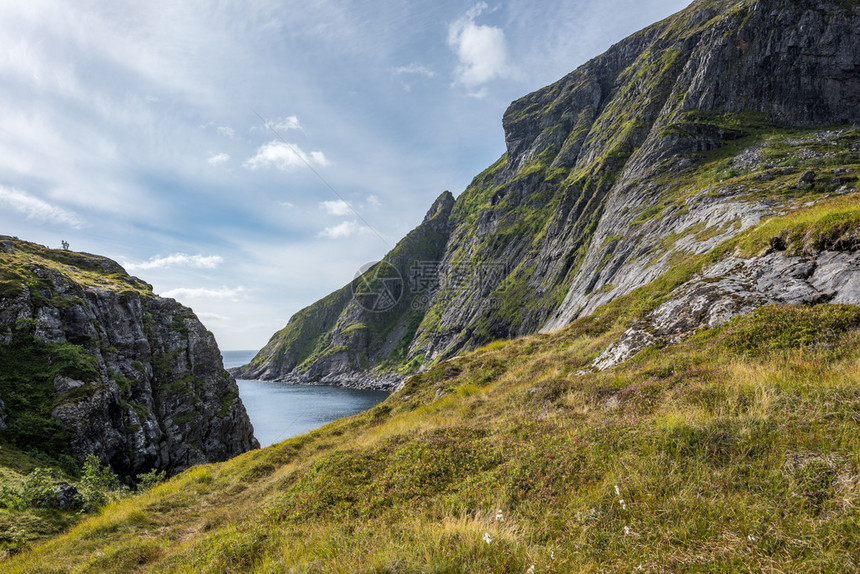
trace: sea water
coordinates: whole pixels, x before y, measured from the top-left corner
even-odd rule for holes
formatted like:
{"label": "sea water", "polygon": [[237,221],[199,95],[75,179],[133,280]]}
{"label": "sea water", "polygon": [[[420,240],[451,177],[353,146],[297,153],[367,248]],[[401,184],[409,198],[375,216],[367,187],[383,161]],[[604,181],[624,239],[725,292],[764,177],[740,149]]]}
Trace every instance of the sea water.
{"label": "sea water", "polygon": [[[384,400],[390,393],[378,391],[362,391],[329,386],[300,385],[277,382],[246,380],[237,379],[240,394],[254,429],[254,433],[263,448],[320,427],[339,418],[350,416],[370,408]],[[225,369],[247,364],[256,353],[255,351],[223,351]]]}

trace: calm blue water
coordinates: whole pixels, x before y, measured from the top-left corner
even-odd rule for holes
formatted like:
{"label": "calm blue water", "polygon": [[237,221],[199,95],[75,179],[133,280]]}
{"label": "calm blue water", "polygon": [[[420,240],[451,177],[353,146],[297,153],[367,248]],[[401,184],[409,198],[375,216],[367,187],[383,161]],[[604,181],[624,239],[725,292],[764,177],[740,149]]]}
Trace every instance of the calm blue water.
{"label": "calm blue water", "polygon": [[[237,380],[240,395],[254,427],[254,433],[263,448],[320,427],[339,418],[352,415],[373,407],[387,397],[389,392],[361,391],[326,386],[298,385],[276,382]],[[225,369],[246,364],[255,355],[256,351],[223,351]]]}

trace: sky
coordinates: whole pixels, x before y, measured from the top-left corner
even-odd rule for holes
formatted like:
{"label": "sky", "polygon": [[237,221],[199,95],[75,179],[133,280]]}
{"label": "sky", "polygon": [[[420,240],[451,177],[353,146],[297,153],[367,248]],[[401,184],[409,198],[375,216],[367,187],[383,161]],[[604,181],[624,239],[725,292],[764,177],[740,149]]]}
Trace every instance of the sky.
{"label": "sky", "polygon": [[557,80],[628,35],[685,7],[687,0],[505,0],[497,2],[459,2],[444,0],[192,0],[104,1],[0,0],[0,233],[58,248],[67,240],[71,249],[108,256],[154,287],[156,293],[190,305],[225,350],[258,349],[297,311],[349,282],[363,265],[379,259],[420,222],[435,198],[445,189],[458,196],[474,177],[505,153],[502,114],[512,101]]}

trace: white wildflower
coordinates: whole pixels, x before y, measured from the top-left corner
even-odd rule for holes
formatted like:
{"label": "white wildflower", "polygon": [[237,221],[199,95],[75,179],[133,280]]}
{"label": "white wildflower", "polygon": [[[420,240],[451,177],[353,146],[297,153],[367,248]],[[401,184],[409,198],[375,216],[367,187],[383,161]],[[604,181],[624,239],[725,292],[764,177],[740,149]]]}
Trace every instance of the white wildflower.
{"label": "white wildflower", "polygon": [[485,532],[483,538],[483,539],[486,544],[491,544],[492,540],[491,536],[489,535],[490,534]]}
{"label": "white wildflower", "polygon": [[532,564],[527,571],[527,573],[525,574],[534,574],[535,572],[535,566],[536,565]]}
{"label": "white wildflower", "polygon": [[758,541],[756,537],[752,535],[748,535],[748,540],[752,542]]}
{"label": "white wildflower", "polygon": [[631,532],[630,528],[628,526],[624,526],[623,529],[624,534],[625,536],[629,536]]}
{"label": "white wildflower", "polygon": [[504,522],[505,520],[503,516],[503,513],[501,509],[500,508],[497,512],[495,519],[498,521]]}
{"label": "white wildflower", "polygon": [[614,485],[615,492],[617,497],[619,498],[619,502],[623,510],[626,510],[626,504],[625,500],[621,497],[621,494],[620,489],[618,485]]}
{"label": "white wildflower", "polygon": [[555,558],[554,554],[554,550],[551,550],[550,556],[553,561]]}

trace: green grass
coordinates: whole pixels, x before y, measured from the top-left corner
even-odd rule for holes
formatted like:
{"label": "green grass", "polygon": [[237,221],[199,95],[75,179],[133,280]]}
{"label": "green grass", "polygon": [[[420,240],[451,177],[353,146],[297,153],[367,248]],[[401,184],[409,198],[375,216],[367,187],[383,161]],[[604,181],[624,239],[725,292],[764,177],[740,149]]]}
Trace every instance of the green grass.
{"label": "green grass", "polygon": [[[825,176],[809,187],[795,186],[801,170],[849,166],[858,172],[857,129],[825,147],[832,156],[798,160],[798,147],[819,151],[818,144],[790,144],[789,139],[810,134],[777,127],[754,115],[688,114],[669,132],[719,127],[731,136],[722,147],[697,157],[692,172],[654,177],[665,191],[633,221],[646,227],[699,194],[736,190],[738,201],[768,196],[789,213],[777,216],[700,256],[673,250],[677,240],[690,235],[703,242],[730,229],[699,226],[666,238],[657,249],[672,265],[662,277],[602,307],[557,333],[491,342],[555,304],[587,250],[604,195],[648,126],[641,122],[682,60],[674,50],[643,54],[638,65],[623,72],[618,101],[595,123],[613,137],[598,143],[594,163],[575,170],[553,169],[551,153],[535,158],[512,182],[546,184],[523,209],[497,180],[508,160],[504,156],[474,181],[451,215],[475,252],[453,254],[461,264],[505,251],[518,241],[527,247],[543,234],[561,195],[575,192],[584,217],[575,227],[581,244],[566,266],[568,274],[534,290],[532,266],[514,268],[495,294],[501,299],[497,315],[481,317],[471,342],[485,346],[416,374],[382,405],[303,436],[217,464],[195,467],[135,498],[116,501],[76,526],[33,509],[14,517],[0,510],[0,527],[16,537],[13,551],[68,526],[68,532],[37,543],[0,563],[9,572],[519,572],[618,572],[857,571],[860,559],[860,308],[849,306],[769,306],[670,346],[650,347],[613,369],[595,373],[587,368],[604,348],[706,265],[730,254],[748,256],[764,252],[778,237],[789,255],[856,247],[859,194],[834,197]],[[347,349],[331,333],[350,297],[346,288],[298,314],[257,359],[293,367]],[[379,340],[401,327],[426,339],[445,327],[439,305],[424,314],[381,316],[339,334],[357,338],[370,331]],[[43,354],[55,352],[73,368],[85,369],[67,350],[30,346],[33,354],[7,357],[34,373],[30,404],[43,417],[50,405]],[[0,443],[4,480],[21,482],[43,459]],[[45,280],[14,264],[0,282],[3,296],[42,292]],[[561,83],[516,116],[511,121],[542,117],[558,103]],[[87,281],[100,262],[57,253],[49,258],[58,272],[73,263]],[[763,164],[750,170],[734,167],[733,156],[750,145],[762,145]],[[478,237],[471,231],[487,209],[506,217],[497,233]],[[667,39],[682,39],[708,23],[684,28],[678,19],[656,30]],[[401,343],[388,367],[417,369],[421,361],[409,360]],[[153,367],[165,381],[177,357],[165,355]],[[578,123],[562,146],[582,144],[587,134]],[[748,2],[714,18],[745,16]],[[409,246],[424,252],[432,241]]]}
{"label": "green grass", "polygon": [[400,391],[368,412],[335,422],[315,432],[219,464],[195,467],[141,496],[113,503],[98,516],[5,562],[9,572],[477,572],[572,572],[639,571],[852,571],[858,566],[860,468],[860,308],[846,305],[769,306],[672,346],[647,348],[625,363],[605,372],[589,372],[586,367],[631,324],[668,298],[672,290],[709,263],[731,253],[758,251],[775,231],[796,230],[804,237],[842,237],[858,228],[841,223],[857,202],[857,194],[829,199],[770,220],[702,256],[687,256],[656,281],[616,300],[556,333],[495,342],[411,377]]}
{"label": "green grass", "polygon": [[[675,91],[679,75],[691,55],[694,37],[708,28],[729,34],[728,42],[740,41],[733,35],[753,13],[752,2],[697,2],[687,10],[648,29],[645,45],[627,67],[602,80],[614,86],[603,107],[596,110],[587,105],[595,78],[617,65],[618,52],[605,55],[552,85],[512,103],[504,118],[505,129],[518,143],[539,142],[525,158],[503,156],[473,180],[456,201],[450,220],[451,238],[444,259],[455,266],[499,264],[500,280],[488,288],[476,281],[454,293],[437,294],[426,313],[403,306],[370,322],[343,313],[347,299],[332,313],[328,306],[333,295],[297,315],[254,361],[257,367],[266,362],[282,373],[296,367],[306,372],[341,335],[360,336],[348,328],[337,334],[338,320],[347,317],[369,326],[367,339],[387,343],[350,357],[355,369],[379,366],[385,371],[407,373],[499,338],[535,332],[557,312],[587,255],[614,248],[610,237],[600,247],[591,243],[609,194],[628,164],[660,136],[681,136],[681,149],[710,149],[685,154],[691,163],[684,168],[656,165],[637,182],[624,182],[650,191],[648,205],[631,205],[631,228],[623,239],[624,253],[630,253],[650,235],[673,225],[672,219],[690,212],[702,197],[719,196],[723,202],[771,199],[775,210],[792,209],[806,202],[823,200],[840,186],[830,183],[833,168],[848,168],[855,184],[860,165],[856,144],[860,131],[850,126],[820,126],[816,129],[789,128],[758,112],[712,112],[685,108],[685,94]],[[647,256],[646,265],[681,262],[686,256],[674,242],[688,235],[700,243],[736,233],[742,225],[739,221],[705,228],[704,221],[670,235],[637,257]],[[450,307],[462,308],[470,323],[453,337],[447,330],[460,328],[452,317],[440,318]],[[758,165],[739,165],[735,160],[741,151],[761,147]],[[807,169],[819,173],[814,184],[797,187],[799,176]],[[827,141],[816,141],[819,129],[834,129]],[[492,299],[492,305],[474,305],[477,299]],[[547,253],[561,254],[558,260],[546,261]],[[713,9],[709,19],[701,18],[704,9]],[[388,337],[400,340],[388,346]]]}
{"label": "green grass", "polygon": [[[134,499],[119,501],[64,535],[6,562],[7,571],[292,572],[524,572],[531,566],[547,572],[661,570],[738,571],[846,571],[856,566],[860,399],[860,310],[851,306],[769,307],[676,346],[642,353],[626,364],[604,373],[578,373],[612,337],[581,320],[562,332],[491,345],[414,377],[407,387],[371,411],[222,464],[197,467]],[[826,342],[805,333],[827,333]]]}
{"label": "green grass", "polygon": [[735,242],[738,253],[747,256],[757,253],[767,248],[773,238],[783,239],[788,254],[799,254],[805,252],[815,252],[826,248],[830,249],[838,248],[839,239],[856,237],[860,226],[860,194],[853,193],[844,196],[827,199],[809,207],[796,210],[787,216],[775,217],[764,222],[751,233],[740,236]]}
{"label": "green grass", "polygon": [[[602,150],[591,165],[572,168],[552,167],[555,155],[543,153],[500,184],[500,175],[508,162],[505,156],[477,177],[458,199],[452,214],[452,244],[460,246],[450,255],[450,263],[465,266],[499,262],[503,278],[487,296],[494,303],[475,310],[469,330],[462,333],[453,346],[422,362],[431,345],[451,326],[441,319],[444,309],[461,303],[472,292],[463,290],[437,297],[427,312],[413,310],[404,305],[366,321],[369,341],[383,342],[396,335],[399,341],[390,349],[377,346],[349,357],[359,369],[380,364],[383,370],[401,373],[415,372],[464,348],[474,348],[493,340],[536,331],[559,306],[588,252],[597,249],[609,250],[622,236],[609,237],[599,246],[590,245],[604,196],[624,165],[639,131],[628,110],[597,119],[622,135],[618,141],[592,142]],[[766,199],[776,202],[775,210],[795,210],[797,219],[792,222],[780,218],[780,227],[761,226],[756,236],[746,236],[737,245],[740,254],[751,255],[767,248],[773,236],[788,241],[788,254],[797,254],[859,239],[841,236],[856,225],[858,218],[854,197],[843,200],[845,208],[840,214],[831,209],[833,192],[839,187],[830,183],[835,168],[849,169],[849,178],[860,172],[860,156],[855,149],[859,131],[846,127],[819,143],[817,131],[779,127],[760,115],[748,113],[718,114],[693,110],[680,115],[678,122],[665,130],[696,133],[716,130],[726,135],[718,148],[689,156],[695,162],[690,172],[665,171],[654,174],[639,184],[656,183],[660,192],[647,206],[640,207],[630,223],[647,232],[665,219],[689,212],[688,203],[706,195],[731,195],[730,201],[744,202]],[[299,314],[254,361],[258,364],[266,359],[276,366],[300,365],[300,370],[308,370],[333,344],[334,327],[346,301],[333,314],[325,310],[327,299]],[[556,212],[565,197],[575,198],[579,220],[566,226],[576,241],[554,275],[535,276],[540,253]],[[648,252],[640,254],[648,266],[663,263],[678,267],[692,259],[675,244],[687,236],[700,243],[739,232],[741,220],[710,227],[703,222],[667,236]],[[656,74],[653,81],[672,70],[672,54],[643,54],[641,63]],[[630,94],[660,92],[659,85],[632,78],[642,66],[628,69]],[[761,147],[761,163],[752,167],[734,167],[737,154],[751,147]],[[498,224],[495,231],[478,236],[476,229],[488,214]],[[798,177],[808,169],[819,174],[813,185],[797,187]],[[341,335],[363,336],[361,328],[346,326]],[[816,220],[816,229],[809,231],[800,216]],[[533,192],[520,198],[517,188],[526,186]],[[821,204],[797,212],[797,207],[811,202]],[[512,261],[507,258],[512,251],[525,253]],[[315,337],[294,335],[301,331],[313,331]],[[831,219],[822,221],[816,214],[825,212]]]}
{"label": "green grass", "polygon": [[[0,521],[0,560],[20,551],[34,542],[55,536],[95,512],[107,502],[130,496],[130,489],[119,483],[116,476],[107,467],[103,467],[93,455],[85,461],[82,472],[75,463],[74,472],[69,472],[64,466],[38,453],[25,454],[11,445],[0,442]],[[73,485],[77,490],[76,504],[70,509],[58,509],[54,503],[54,489],[60,485]],[[139,475],[141,492],[163,480],[164,472],[158,473],[153,471],[145,475]]]}
{"label": "green grass", "polygon": [[[35,267],[65,276],[82,287],[96,287],[109,288],[118,292],[136,292],[143,295],[152,295],[151,287],[144,282],[125,273],[121,267],[113,261],[99,256],[76,252],[52,249],[37,244],[10,238],[14,248],[13,252],[0,251],[0,267],[4,268],[0,276],[0,296],[12,296],[27,288],[34,299],[41,297],[41,290],[51,285],[50,280],[45,278],[44,273],[40,275],[33,272]],[[69,298],[63,298],[59,305],[73,305],[80,294],[76,294]]]}

